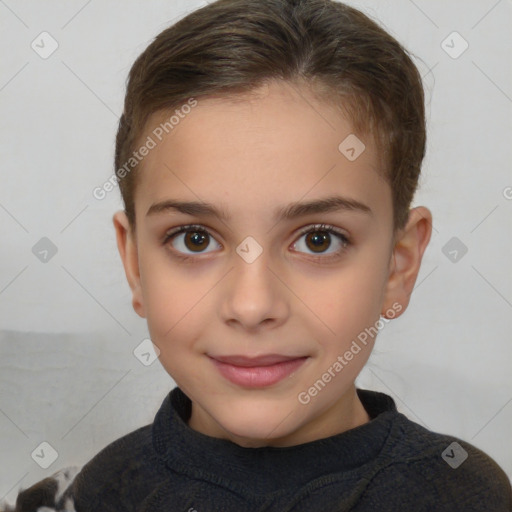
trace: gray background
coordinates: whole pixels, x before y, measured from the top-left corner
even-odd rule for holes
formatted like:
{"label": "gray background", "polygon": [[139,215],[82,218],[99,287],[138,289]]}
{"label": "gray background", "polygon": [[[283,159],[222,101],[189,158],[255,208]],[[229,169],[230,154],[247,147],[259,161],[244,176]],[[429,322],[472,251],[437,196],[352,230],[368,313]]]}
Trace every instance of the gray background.
{"label": "gray background", "polygon": [[[25,487],[67,465],[82,465],[109,442],[150,421],[173,382],[157,362],[145,367],[132,353],[147,336],[146,323],[131,310],[131,298],[117,251],[110,217],[121,205],[117,189],[100,202],[91,193],[113,173],[113,144],[123,100],[125,78],[134,60],[158,32],[205,2],[193,1],[45,1],[0,0],[0,39],[3,50],[0,73],[1,138],[0,225],[0,497],[13,501],[19,487]],[[427,205],[434,214],[434,230],[408,311],[382,329],[374,352],[357,385],[390,393],[403,413],[429,429],[455,435],[485,450],[512,476],[510,437],[512,422],[512,343],[511,213],[512,209],[511,138],[512,73],[510,61],[512,9],[511,0],[431,1],[422,0],[350,1],[378,21],[412,52],[426,86],[429,139],[423,175],[414,205]],[[44,30],[59,44],[57,50],[45,60],[31,48],[33,40],[40,51],[51,49],[49,39],[41,40]],[[53,254],[43,237],[48,238],[58,251]]]}

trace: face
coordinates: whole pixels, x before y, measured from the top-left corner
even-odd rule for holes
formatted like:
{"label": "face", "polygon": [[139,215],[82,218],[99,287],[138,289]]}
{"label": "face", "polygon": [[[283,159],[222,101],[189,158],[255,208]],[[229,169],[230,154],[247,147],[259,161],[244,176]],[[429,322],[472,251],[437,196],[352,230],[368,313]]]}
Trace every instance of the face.
{"label": "face", "polygon": [[[144,157],[135,192],[136,228],[132,235],[121,212],[115,218],[119,246],[133,294],[134,308],[147,319],[152,342],[159,348],[161,364],[192,401],[191,427],[208,435],[232,440],[243,446],[290,446],[335,434],[369,421],[355,391],[354,381],[370,355],[380,315],[393,310],[393,317],[404,311],[418,267],[429,233],[409,229],[409,244],[393,245],[391,188],[380,176],[380,160],[371,141],[359,136],[365,147],[360,155],[340,151],[339,145],[353,133],[349,122],[328,105],[316,99],[306,88],[275,81],[239,102],[229,98],[203,99]],[[152,117],[146,136],[165,118],[161,115]]]}

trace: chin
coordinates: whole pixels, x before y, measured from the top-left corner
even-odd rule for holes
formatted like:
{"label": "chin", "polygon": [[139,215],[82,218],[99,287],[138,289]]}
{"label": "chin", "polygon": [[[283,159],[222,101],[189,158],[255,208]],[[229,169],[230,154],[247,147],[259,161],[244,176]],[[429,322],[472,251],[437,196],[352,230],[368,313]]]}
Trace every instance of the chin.
{"label": "chin", "polygon": [[[294,432],[293,424],[296,420],[296,411],[292,411],[287,407],[265,404],[254,404],[250,405],[246,403],[244,405],[238,406],[232,404],[228,410],[218,412],[215,416],[216,421],[220,424],[225,431],[228,438],[241,446],[252,447],[271,445],[277,440],[290,435]],[[294,409],[301,411],[298,407]]]}

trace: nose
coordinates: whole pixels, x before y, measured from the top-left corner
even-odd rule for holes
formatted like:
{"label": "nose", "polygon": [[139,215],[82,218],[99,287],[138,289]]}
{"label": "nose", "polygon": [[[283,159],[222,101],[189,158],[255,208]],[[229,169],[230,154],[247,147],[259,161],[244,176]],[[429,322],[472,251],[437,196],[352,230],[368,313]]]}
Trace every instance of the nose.
{"label": "nose", "polygon": [[221,290],[222,296],[220,302],[222,320],[232,327],[237,327],[243,330],[255,332],[259,330],[277,327],[285,322],[289,314],[289,303],[285,288],[275,274],[276,271],[270,268],[264,251],[256,260],[249,263],[234,253],[233,258],[234,268],[226,277]]}

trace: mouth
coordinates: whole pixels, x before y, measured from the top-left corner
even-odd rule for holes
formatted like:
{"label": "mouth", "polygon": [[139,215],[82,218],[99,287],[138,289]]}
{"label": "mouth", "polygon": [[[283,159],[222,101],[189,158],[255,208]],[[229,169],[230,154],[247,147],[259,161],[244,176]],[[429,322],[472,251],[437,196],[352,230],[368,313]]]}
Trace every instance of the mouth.
{"label": "mouth", "polygon": [[244,356],[209,356],[211,360],[222,376],[231,382],[241,387],[254,388],[261,388],[270,386],[279,382],[289,376],[300,368],[308,358],[306,355],[301,357],[270,354],[268,355],[251,358]]}

